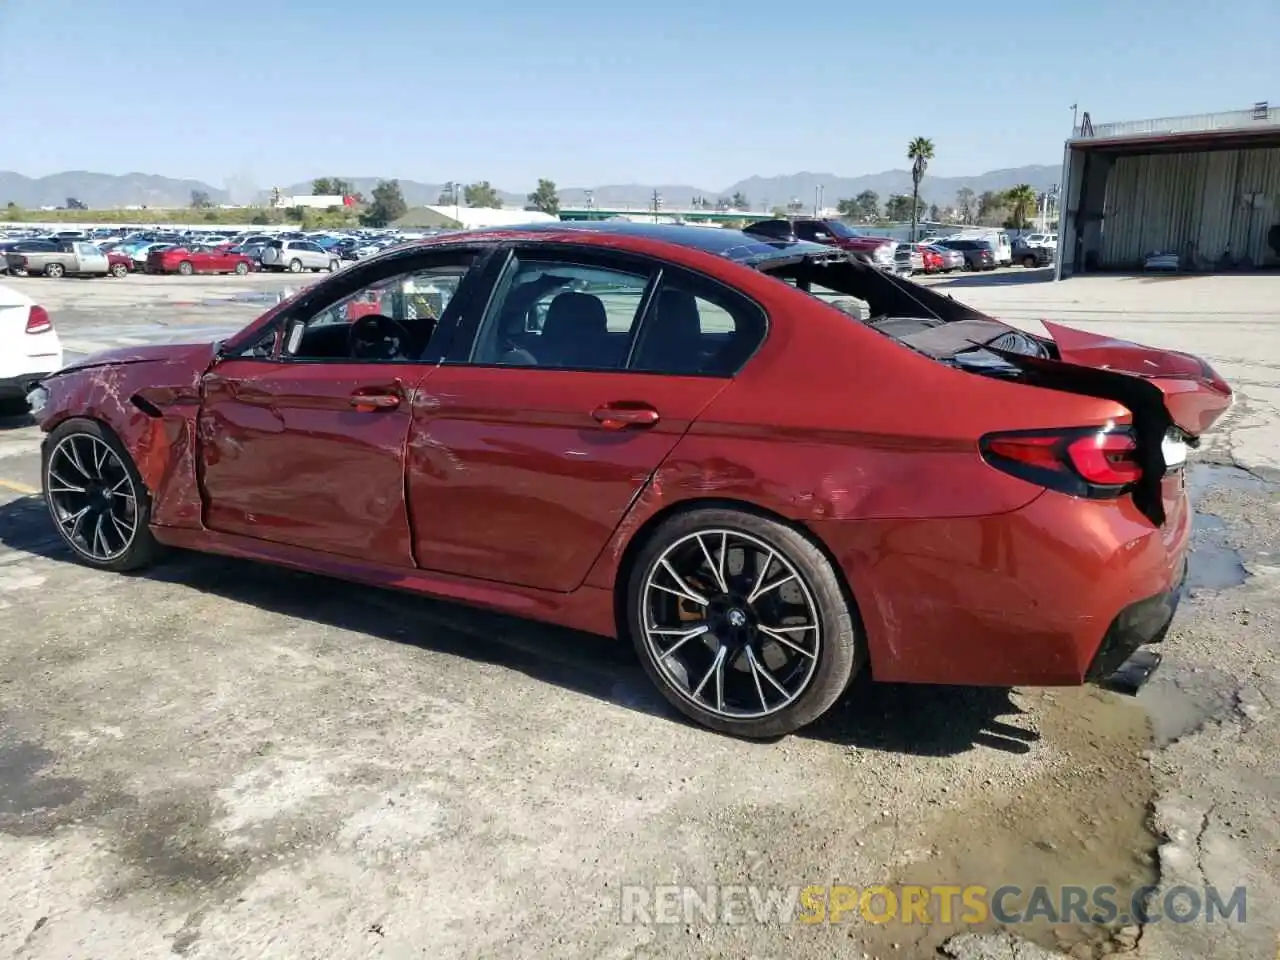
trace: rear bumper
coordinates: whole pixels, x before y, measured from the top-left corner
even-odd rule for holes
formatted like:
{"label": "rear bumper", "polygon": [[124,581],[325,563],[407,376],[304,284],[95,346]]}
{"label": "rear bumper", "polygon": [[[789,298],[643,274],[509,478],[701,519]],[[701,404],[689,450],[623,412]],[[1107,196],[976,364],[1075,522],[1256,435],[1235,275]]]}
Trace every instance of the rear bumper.
{"label": "rear bumper", "polygon": [[857,602],[866,634],[873,676],[884,681],[974,685],[1074,685],[1104,679],[1141,645],[1161,639],[1173,615],[1185,576],[1191,514],[1183,494],[1174,506],[1165,525],[1156,529],[1127,498],[1089,502],[1047,492],[1020,509],[997,516],[919,520],[827,521],[811,525],[841,565]]}
{"label": "rear bumper", "polygon": [[1086,674],[1086,681],[1109,685],[1144,646],[1162,642],[1173,620],[1185,589],[1188,567],[1184,560],[1181,574],[1172,588],[1128,606],[1119,613],[1108,628]]}

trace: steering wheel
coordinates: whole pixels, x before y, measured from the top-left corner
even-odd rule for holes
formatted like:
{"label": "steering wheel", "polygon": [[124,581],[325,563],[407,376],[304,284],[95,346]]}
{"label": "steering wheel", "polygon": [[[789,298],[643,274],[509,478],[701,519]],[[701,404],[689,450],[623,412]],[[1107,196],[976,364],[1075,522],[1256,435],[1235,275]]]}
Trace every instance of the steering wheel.
{"label": "steering wheel", "polygon": [[402,348],[408,339],[408,331],[397,321],[380,313],[361,317],[351,324],[348,335],[348,351],[351,358],[358,360],[392,360],[400,357]]}

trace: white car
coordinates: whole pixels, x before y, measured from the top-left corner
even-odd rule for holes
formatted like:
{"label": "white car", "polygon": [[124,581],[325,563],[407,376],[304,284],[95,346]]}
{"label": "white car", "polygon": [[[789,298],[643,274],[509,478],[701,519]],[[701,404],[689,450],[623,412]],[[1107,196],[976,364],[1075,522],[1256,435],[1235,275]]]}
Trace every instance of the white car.
{"label": "white car", "polygon": [[28,296],[9,287],[0,286],[0,413],[20,412],[26,409],[26,396],[37,380],[63,367],[63,348],[47,311]]}

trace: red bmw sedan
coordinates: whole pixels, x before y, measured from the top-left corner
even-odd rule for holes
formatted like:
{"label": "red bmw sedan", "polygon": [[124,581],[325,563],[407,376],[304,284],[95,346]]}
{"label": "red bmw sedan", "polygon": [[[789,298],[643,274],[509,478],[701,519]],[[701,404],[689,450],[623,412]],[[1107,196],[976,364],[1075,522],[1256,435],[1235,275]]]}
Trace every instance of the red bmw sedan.
{"label": "red bmw sedan", "polygon": [[43,430],[44,496],[54,524],[78,560],[116,572],[152,564],[164,545],[238,556],[477,605],[631,641],[654,684],[688,717],[717,730],[749,738],[784,735],[820,717],[864,668],[877,680],[980,685],[1066,685],[1107,680],[1145,645],[1162,640],[1182,591],[1191,517],[1183,475],[1187,451],[1233,401],[1230,387],[1201,359],[1046,323],[1049,337],[1029,334],[827,246],[695,227],[607,223],[464,232],[396,248],[307,288],[221,343],[119,349],[51,374],[30,398]]}

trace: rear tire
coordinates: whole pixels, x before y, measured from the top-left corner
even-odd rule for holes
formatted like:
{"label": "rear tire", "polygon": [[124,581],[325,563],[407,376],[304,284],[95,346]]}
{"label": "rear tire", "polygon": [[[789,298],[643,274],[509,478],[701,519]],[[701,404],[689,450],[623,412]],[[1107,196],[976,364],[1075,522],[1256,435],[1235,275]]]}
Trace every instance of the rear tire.
{"label": "rear tire", "polygon": [[[626,584],[626,625],[644,670],[670,703],[686,716],[704,726],[734,736],[757,739],[785,736],[819,718],[840,696],[865,658],[865,645],[837,574],[821,550],[803,534],[777,521],[734,509],[712,508],[677,514],[660,525],[641,548]],[[707,602],[677,601],[673,615],[671,588],[681,584]],[[703,633],[685,638],[680,634],[701,626]],[[685,662],[675,645],[688,643]]]}
{"label": "rear tire", "polygon": [[185,260],[179,263],[177,272],[183,276],[191,276],[194,272],[194,268],[191,262]]}
{"label": "rear tire", "polygon": [[[152,501],[132,458],[113,432],[98,421],[77,417],[61,424],[50,433],[42,449],[42,475],[45,502],[59,534],[79,562],[98,569],[120,572],[140,569],[151,564],[161,551],[149,528]],[[77,524],[76,513],[83,512]]]}

